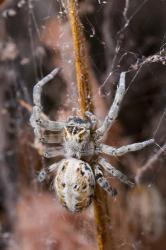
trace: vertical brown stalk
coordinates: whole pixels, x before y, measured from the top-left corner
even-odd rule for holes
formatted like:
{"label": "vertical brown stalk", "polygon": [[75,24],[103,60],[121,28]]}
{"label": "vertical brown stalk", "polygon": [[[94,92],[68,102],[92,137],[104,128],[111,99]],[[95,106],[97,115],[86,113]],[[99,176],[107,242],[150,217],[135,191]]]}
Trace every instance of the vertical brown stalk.
{"label": "vertical brown stalk", "polygon": [[76,79],[76,82],[78,91],[80,106],[81,112],[81,114],[83,117],[86,110],[93,112],[93,108],[91,91],[89,83],[89,79],[87,61],[87,54],[84,35],[83,34],[82,26],[79,19],[78,12],[78,8],[77,1],[75,0],[68,0],[69,2],[68,7],[69,5],[69,16],[72,32],[73,41],[73,45],[75,56]]}
{"label": "vertical brown stalk", "polygon": [[[75,56],[75,60],[76,76],[78,93],[81,112],[81,115],[84,116],[85,111],[89,111],[93,112],[94,110],[93,106],[91,90],[89,82],[88,66],[87,52],[86,47],[86,43],[83,32],[82,25],[79,18],[78,13],[78,5],[76,0],[68,0],[68,4],[69,18],[72,30],[73,44]],[[109,214],[108,209],[107,198],[105,192],[97,185],[95,198],[94,203],[94,207],[95,221],[97,229],[97,241],[99,250],[106,250],[111,249],[110,240],[111,242],[111,236],[109,228],[110,224],[109,223]]]}

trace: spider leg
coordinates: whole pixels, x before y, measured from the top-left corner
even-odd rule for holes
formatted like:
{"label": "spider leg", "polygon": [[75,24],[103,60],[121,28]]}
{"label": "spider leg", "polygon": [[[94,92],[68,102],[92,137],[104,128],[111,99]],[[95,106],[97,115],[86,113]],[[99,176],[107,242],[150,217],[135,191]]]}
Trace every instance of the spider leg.
{"label": "spider leg", "polygon": [[103,175],[103,174],[99,166],[97,164],[95,167],[95,178],[97,182],[101,187],[102,188],[112,196],[115,196],[117,193],[116,189],[112,188],[106,179]]}
{"label": "spider leg", "polygon": [[56,171],[59,165],[59,163],[55,163],[51,165],[48,167],[48,172],[50,173]]}
{"label": "spider leg", "polygon": [[46,168],[42,168],[39,172],[39,173],[37,177],[37,181],[41,183],[42,182],[45,180],[48,174],[57,170],[58,164],[59,163],[55,163],[49,166],[49,167],[45,169]]}
{"label": "spider leg", "polygon": [[113,103],[101,127],[96,130],[96,137],[100,139],[101,139],[106,132],[110,129],[113,123],[117,117],[119,110],[120,105],[123,99],[125,92],[125,78],[126,72],[122,72],[120,75],[119,85],[117,89]]}
{"label": "spider leg", "polygon": [[41,95],[43,86],[55,77],[59,71],[58,67],[49,74],[42,79],[34,86],[33,91],[33,99],[35,106],[34,106],[30,120],[31,125],[35,128],[38,126],[40,126],[47,130],[54,131],[59,131],[63,129],[65,123],[61,122],[52,121],[47,118],[42,112]]}
{"label": "spider leg", "polygon": [[134,186],[134,183],[129,180],[128,177],[118,170],[116,169],[109,163],[103,158],[100,157],[98,161],[99,164],[109,173],[113,176],[120,180],[122,182],[132,187]]}
{"label": "spider leg", "polygon": [[102,153],[114,156],[121,156],[129,152],[132,152],[140,150],[149,145],[153,143],[154,143],[154,139],[152,139],[138,143],[136,143],[124,146],[117,148],[112,147],[104,144],[101,144],[101,148],[99,150],[100,153]]}
{"label": "spider leg", "polygon": [[60,69],[58,68],[56,68],[52,71],[38,82],[34,87],[33,90],[33,98],[35,106],[37,106],[42,109],[41,99],[41,95],[43,86],[54,78],[58,73]]}
{"label": "spider leg", "polygon": [[46,134],[44,130],[39,126],[35,126],[34,129],[35,138],[40,142],[50,144],[57,143],[61,143],[63,142],[63,138],[62,134]]}
{"label": "spider leg", "polygon": [[42,182],[46,179],[47,175],[47,172],[45,168],[42,168],[39,172],[39,173],[37,177],[37,181],[41,183]]}
{"label": "spider leg", "polygon": [[48,158],[53,158],[59,156],[63,156],[64,154],[64,152],[63,147],[59,146],[60,147],[44,147],[42,151],[42,154],[44,157],[50,159]]}
{"label": "spider leg", "polygon": [[38,106],[34,106],[33,109],[33,110],[30,120],[31,126],[34,127],[39,126],[47,130],[52,131],[61,131],[63,128],[65,124],[64,122],[60,122],[54,121],[49,120],[42,112],[40,108]]}
{"label": "spider leg", "polygon": [[34,129],[35,138],[36,138],[39,142],[41,137],[42,139],[42,133],[43,135],[42,130],[40,127],[36,126]]}
{"label": "spider leg", "polygon": [[62,135],[56,134],[47,134],[43,133],[40,137],[40,139],[39,137],[40,142],[48,144],[53,144],[58,143],[58,144],[63,142]]}

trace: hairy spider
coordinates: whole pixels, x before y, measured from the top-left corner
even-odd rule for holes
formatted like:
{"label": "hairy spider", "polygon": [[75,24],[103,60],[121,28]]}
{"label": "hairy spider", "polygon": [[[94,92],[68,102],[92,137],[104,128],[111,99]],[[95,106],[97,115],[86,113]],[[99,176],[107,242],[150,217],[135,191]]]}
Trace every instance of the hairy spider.
{"label": "hairy spider", "polygon": [[[125,91],[125,72],[121,72],[119,83],[113,103],[101,127],[97,128],[97,120],[94,114],[85,111],[85,119],[75,116],[70,118],[65,122],[53,121],[48,119],[42,112],[41,95],[43,86],[55,77],[59,71],[59,69],[55,69],[35,85],[33,91],[33,95],[34,105],[32,114],[30,120],[31,125],[34,129],[35,137],[45,145],[43,152],[44,157],[49,158],[55,157],[59,155],[64,156],[64,159],[50,166],[46,172],[43,169],[38,176],[40,181],[44,180],[47,173],[54,173],[57,169],[57,172],[54,178],[54,187],[61,203],[69,210],[73,212],[78,212],[87,207],[91,204],[94,194],[96,182],[106,191],[113,196],[117,193],[110,185],[103,175],[102,168],[122,182],[130,186],[134,185],[125,175],[115,168],[99,154],[105,154],[113,156],[120,156],[130,152],[140,150],[155,141],[153,139],[116,148],[106,145],[102,143],[103,138],[111,127],[117,117],[120,105],[122,101]],[[59,143],[59,137],[62,142],[60,146],[56,145]],[[44,132],[50,131],[50,135]],[[52,144],[52,148],[48,146]]]}

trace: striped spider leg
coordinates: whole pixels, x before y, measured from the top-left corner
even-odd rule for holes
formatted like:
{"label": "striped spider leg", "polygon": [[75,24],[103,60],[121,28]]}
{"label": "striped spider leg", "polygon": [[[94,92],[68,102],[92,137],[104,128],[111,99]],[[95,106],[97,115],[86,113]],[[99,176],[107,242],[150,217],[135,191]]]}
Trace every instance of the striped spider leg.
{"label": "striped spider leg", "polygon": [[[99,127],[96,131],[96,138],[100,139],[101,140],[106,133],[111,129],[113,123],[116,119],[117,118],[121,103],[123,99],[125,92],[125,80],[126,72],[123,72],[120,74],[119,85],[117,89],[113,103],[106,117],[105,118],[103,123],[101,127]],[[136,144],[132,146],[132,150],[128,150],[130,151],[133,151],[139,150],[150,144],[154,142],[154,140],[152,139],[148,141],[146,141],[141,143]],[[122,148],[121,149],[123,152]],[[131,148],[130,146],[129,148]],[[134,149],[135,147],[135,150]]]}
{"label": "striped spider leg", "polygon": [[[99,127],[96,131],[96,135],[95,135],[98,141],[100,141],[111,127],[113,123],[117,117],[119,111],[120,105],[123,99],[125,92],[125,78],[126,72],[122,72],[120,76],[119,85],[117,89],[113,103],[106,117],[105,118],[103,123],[101,127]],[[153,143],[154,143],[154,139],[150,139],[150,140],[145,141],[128,145],[120,147],[121,148],[116,148],[103,144],[99,144],[99,148],[96,148],[96,153],[102,153],[113,156],[120,156],[126,154],[126,153],[140,150],[149,145]],[[101,157],[98,163],[103,166],[103,168],[116,177],[122,182],[123,182],[131,186],[134,184],[130,182],[127,177],[118,170],[117,170],[102,158]]]}
{"label": "striped spider leg", "polygon": [[112,196],[115,196],[117,193],[116,189],[112,188],[104,176],[100,166],[97,163],[94,167],[95,178],[97,182],[101,187],[102,188]]}
{"label": "striped spider leg", "polygon": [[[97,151],[98,152],[113,156],[121,156],[129,152],[132,152],[140,150],[149,145],[155,142],[153,141],[155,140],[151,139],[149,140],[124,146],[117,148],[112,147],[104,144],[100,144],[99,150],[98,148]],[[133,183],[129,181],[128,177],[116,169],[103,158],[99,158],[98,162],[104,169],[115,177],[116,177],[122,182],[132,187],[133,185]]]}
{"label": "striped spider leg", "polygon": [[99,157],[98,162],[99,165],[103,167],[104,171],[105,170],[113,176],[120,180],[121,182],[126,184],[130,186],[131,187],[135,186],[134,185],[134,183],[130,181],[128,177],[120,171],[115,168],[103,158],[101,157]]}
{"label": "striped spider leg", "polygon": [[99,152],[102,153],[113,156],[121,156],[127,153],[136,151],[140,150],[149,145],[153,143],[154,143],[154,139],[151,139],[149,140],[137,143],[130,144],[125,146],[122,146],[118,148],[112,147],[104,144],[100,144]]}
{"label": "striped spider leg", "polygon": [[45,130],[51,131],[53,132],[57,132],[57,133],[62,131],[64,127],[65,123],[63,122],[49,120],[45,114],[43,114],[42,110],[43,110],[41,102],[41,98],[42,90],[43,86],[50,81],[58,74],[59,70],[60,69],[56,68],[51,73],[46,76],[35,85],[33,89],[33,97],[34,105],[32,113],[30,120],[31,126],[34,128],[35,136],[39,141],[46,143],[56,143],[56,137],[54,142],[53,136],[43,135],[42,131]]}
{"label": "striped spider leg", "polygon": [[[53,70],[53,71],[43,78],[34,86],[33,91],[33,97],[34,105],[32,113],[30,120],[31,126],[38,130],[39,130],[39,134],[35,134],[39,139],[40,141],[40,129],[43,128],[50,131],[56,131],[58,132],[62,130],[65,124],[66,123],[54,121],[49,120],[42,112],[42,108],[41,99],[42,89],[44,85],[50,81],[58,74],[59,70],[58,68],[57,68]],[[47,141],[48,143],[50,142],[48,141]]]}
{"label": "striped spider leg", "polygon": [[99,127],[96,131],[96,137],[100,139],[104,138],[103,137],[108,131],[111,127],[116,118],[117,118],[120,106],[124,96],[125,92],[125,78],[126,72],[122,72],[120,76],[119,85],[117,89],[115,97],[112,105],[106,117],[105,118],[103,123],[101,127]]}

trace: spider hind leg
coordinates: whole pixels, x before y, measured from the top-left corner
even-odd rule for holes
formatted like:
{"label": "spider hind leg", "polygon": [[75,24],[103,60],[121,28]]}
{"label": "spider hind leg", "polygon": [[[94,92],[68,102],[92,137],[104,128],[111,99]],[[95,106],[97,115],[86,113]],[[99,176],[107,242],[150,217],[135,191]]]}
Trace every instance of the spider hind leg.
{"label": "spider hind leg", "polygon": [[116,169],[109,163],[103,158],[100,157],[98,161],[99,164],[109,173],[113,176],[120,180],[121,182],[126,184],[130,186],[130,187],[134,187],[135,184],[129,180],[129,178],[124,174],[120,171]]}
{"label": "spider hind leg", "polygon": [[107,180],[106,179],[103,175],[103,174],[99,166],[97,164],[95,167],[95,178],[97,182],[101,187],[102,188],[112,196],[115,197],[113,196],[117,195],[117,190],[111,187]]}
{"label": "spider hind leg", "polygon": [[41,183],[45,180],[47,176],[47,172],[46,169],[42,168],[39,172],[37,177],[37,181]]}

